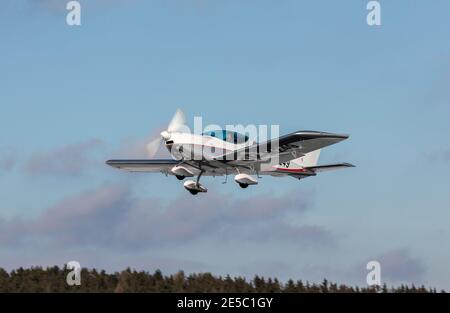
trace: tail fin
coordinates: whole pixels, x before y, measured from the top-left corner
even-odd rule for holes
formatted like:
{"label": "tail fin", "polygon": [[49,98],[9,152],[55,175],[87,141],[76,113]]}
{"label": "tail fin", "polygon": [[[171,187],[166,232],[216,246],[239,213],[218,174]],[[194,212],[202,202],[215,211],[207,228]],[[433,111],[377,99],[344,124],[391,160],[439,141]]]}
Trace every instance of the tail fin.
{"label": "tail fin", "polygon": [[296,166],[305,167],[310,167],[315,166],[317,165],[320,154],[321,149],[320,149],[307,153],[303,156],[299,158],[291,160],[291,163],[295,164]]}

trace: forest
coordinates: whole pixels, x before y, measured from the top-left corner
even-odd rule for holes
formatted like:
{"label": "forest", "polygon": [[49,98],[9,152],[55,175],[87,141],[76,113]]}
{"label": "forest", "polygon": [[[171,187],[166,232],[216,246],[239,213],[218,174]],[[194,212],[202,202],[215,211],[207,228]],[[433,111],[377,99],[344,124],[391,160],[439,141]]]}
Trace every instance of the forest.
{"label": "forest", "polygon": [[159,269],[152,273],[144,271],[138,271],[128,268],[120,272],[108,273],[103,270],[89,269],[85,268],[81,269],[80,284],[71,286],[67,283],[66,278],[71,271],[66,267],[53,266],[45,268],[40,267],[20,268],[8,272],[0,267],[0,293],[69,293],[73,292],[92,293],[189,293],[241,293],[245,292],[252,293],[373,293],[377,292],[384,293],[429,293],[446,292],[442,290],[438,291],[434,288],[428,288],[424,286],[404,285],[393,287],[385,285],[376,287],[367,287],[349,286],[342,284],[332,283],[325,279],[319,283],[313,283],[306,281],[290,279],[284,283],[275,278],[267,278],[257,275],[250,280],[243,277],[215,276],[210,273],[195,273],[187,275],[182,271],[165,276]]}

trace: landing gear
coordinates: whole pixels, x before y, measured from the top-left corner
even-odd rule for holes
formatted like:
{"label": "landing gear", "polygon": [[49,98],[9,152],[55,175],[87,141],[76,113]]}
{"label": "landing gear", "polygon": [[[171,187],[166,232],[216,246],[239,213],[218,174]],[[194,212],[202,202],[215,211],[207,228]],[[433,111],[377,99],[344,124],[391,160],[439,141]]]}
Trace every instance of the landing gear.
{"label": "landing gear", "polygon": [[244,173],[241,173],[235,176],[235,182],[239,184],[240,187],[244,189],[248,187],[250,185],[257,185],[258,183],[258,181],[256,179],[249,175]]}
{"label": "landing gear", "polygon": [[196,181],[190,180],[185,181],[184,184],[185,189],[186,189],[193,195],[195,195],[199,193],[200,192],[207,192],[207,189],[199,183],[200,178],[202,175],[204,171],[202,170],[198,176]]}
{"label": "landing gear", "polygon": [[178,180],[184,180],[185,178],[185,176],[179,175],[175,175]]}

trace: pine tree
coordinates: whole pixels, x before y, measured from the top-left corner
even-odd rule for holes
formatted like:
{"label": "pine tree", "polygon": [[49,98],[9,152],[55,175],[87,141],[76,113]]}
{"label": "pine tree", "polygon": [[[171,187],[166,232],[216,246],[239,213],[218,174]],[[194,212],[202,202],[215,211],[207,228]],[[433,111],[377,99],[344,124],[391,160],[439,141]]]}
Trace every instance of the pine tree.
{"label": "pine tree", "polygon": [[325,278],[320,286],[320,291],[323,293],[327,293],[329,292],[328,285],[328,280],[326,279]]}
{"label": "pine tree", "polygon": [[66,282],[66,276],[69,271],[66,266],[62,268],[55,266],[45,268],[39,267],[25,268],[19,268],[9,273],[0,267],[0,292],[239,292],[319,292],[323,293],[330,292],[381,292],[385,293],[392,292],[400,293],[411,292],[438,292],[436,288],[417,287],[413,284],[409,285],[402,284],[397,287],[388,288],[385,282],[382,287],[356,287],[331,283],[326,278],[319,284],[306,282],[305,286],[300,279],[296,283],[290,278],[284,286],[277,278],[270,277],[266,279],[257,275],[249,282],[244,277],[216,276],[209,273],[190,274],[187,278],[183,271],[165,277],[159,269],[152,274],[142,270],[138,272],[129,268],[121,272],[109,274],[103,270],[99,272],[95,269],[82,268],[82,286],[68,286]]}

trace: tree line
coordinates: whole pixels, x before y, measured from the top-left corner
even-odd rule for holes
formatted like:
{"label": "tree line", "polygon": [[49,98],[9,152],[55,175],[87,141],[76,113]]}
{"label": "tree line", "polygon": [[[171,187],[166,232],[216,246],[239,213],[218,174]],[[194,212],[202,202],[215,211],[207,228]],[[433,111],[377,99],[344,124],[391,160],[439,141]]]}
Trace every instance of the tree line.
{"label": "tree line", "polygon": [[161,271],[157,270],[153,273],[133,270],[129,268],[120,272],[111,273],[85,268],[81,269],[81,285],[69,286],[65,280],[70,271],[65,267],[54,266],[45,268],[40,267],[20,268],[8,272],[0,267],[0,292],[17,293],[25,292],[38,293],[51,293],[80,292],[113,293],[135,292],[139,293],[158,292],[188,292],[213,293],[217,292],[232,293],[248,292],[253,293],[366,293],[370,292],[399,293],[437,293],[436,289],[423,286],[405,285],[394,287],[389,287],[385,284],[378,287],[361,287],[332,283],[325,279],[320,283],[313,283],[290,279],[284,283],[280,282],[277,278],[266,278],[257,275],[252,279],[247,279],[243,277],[215,276],[210,273],[195,273],[187,275],[182,271],[169,275],[163,275]]}

